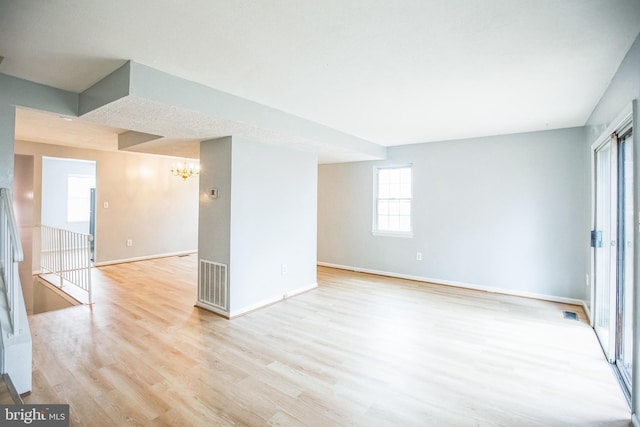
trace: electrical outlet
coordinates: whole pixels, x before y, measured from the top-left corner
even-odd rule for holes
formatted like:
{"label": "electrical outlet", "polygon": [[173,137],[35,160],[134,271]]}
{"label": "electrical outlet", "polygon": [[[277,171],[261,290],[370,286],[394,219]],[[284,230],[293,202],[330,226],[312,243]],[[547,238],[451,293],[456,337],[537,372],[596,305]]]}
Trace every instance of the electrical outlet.
{"label": "electrical outlet", "polygon": [[281,267],[281,273],[282,275],[286,275],[288,270],[287,264],[282,264]]}
{"label": "electrical outlet", "polygon": [[421,252],[417,252],[416,255],[416,260],[418,261],[422,261],[423,257],[422,259],[422,254]]}
{"label": "electrical outlet", "polygon": [[133,243],[132,239],[127,239],[126,244],[127,247],[129,247],[133,246]]}

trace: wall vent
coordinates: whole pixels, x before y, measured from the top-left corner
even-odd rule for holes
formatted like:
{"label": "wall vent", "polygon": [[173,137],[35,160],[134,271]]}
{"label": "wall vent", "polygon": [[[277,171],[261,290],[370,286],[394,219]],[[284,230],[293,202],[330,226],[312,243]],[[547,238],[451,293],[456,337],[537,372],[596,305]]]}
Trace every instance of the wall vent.
{"label": "wall vent", "polygon": [[563,318],[569,320],[579,320],[577,313],[569,311],[563,311]]}
{"label": "wall vent", "polygon": [[200,259],[199,271],[198,296],[198,305],[210,308],[216,311],[228,312],[229,308],[229,293],[227,269],[227,265],[225,264]]}

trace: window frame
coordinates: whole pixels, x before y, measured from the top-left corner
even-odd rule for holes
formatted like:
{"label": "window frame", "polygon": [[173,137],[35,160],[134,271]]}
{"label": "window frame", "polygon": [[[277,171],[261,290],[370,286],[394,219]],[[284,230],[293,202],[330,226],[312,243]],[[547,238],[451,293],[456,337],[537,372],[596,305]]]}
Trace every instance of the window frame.
{"label": "window frame", "polygon": [[[377,236],[390,237],[413,238],[414,235],[413,230],[414,201],[413,193],[414,184],[413,163],[405,163],[403,164],[377,165],[373,167],[373,184],[372,229],[372,235]],[[410,183],[411,187],[409,198],[389,198],[384,200],[408,200],[410,205],[409,218],[409,231],[389,230],[380,230],[378,224],[379,189],[379,172],[382,170],[388,170],[391,169],[409,169],[411,179]]]}

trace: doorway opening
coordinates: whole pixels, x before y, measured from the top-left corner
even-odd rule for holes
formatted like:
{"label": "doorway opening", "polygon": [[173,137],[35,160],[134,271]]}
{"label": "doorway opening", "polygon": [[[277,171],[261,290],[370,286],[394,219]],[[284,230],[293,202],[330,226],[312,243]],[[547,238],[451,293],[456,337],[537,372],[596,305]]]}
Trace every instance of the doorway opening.
{"label": "doorway opening", "polygon": [[42,205],[40,231],[40,265],[41,277],[82,302],[92,304],[91,279],[91,268],[96,257],[95,251],[96,211],[95,207],[96,193],[96,162],[92,161],[47,157],[42,157]]}
{"label": "doorway opening", "polygon": [[94,237],[93,244],[95,250],[95,218],[96,162],[92,161],[49,157],[42,157],[42,201],[41,224],[80,233],[90,234]]}

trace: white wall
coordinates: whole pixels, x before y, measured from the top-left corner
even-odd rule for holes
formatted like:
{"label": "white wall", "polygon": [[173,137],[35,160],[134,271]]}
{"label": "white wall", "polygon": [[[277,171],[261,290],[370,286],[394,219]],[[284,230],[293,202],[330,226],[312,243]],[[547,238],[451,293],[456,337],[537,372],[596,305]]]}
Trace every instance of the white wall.
{"label": "white wall", "polygon": [[[449,283],[501,289],[516,293],[576,299],[585,299],[585,279],[586,257],[582,247],[587,238],[583,234],[586,222],[584,128],[569,129],[424,144],[389,147],[387,161],[326,165],[319,166],[318,258],[319,262],[403,275]],[[414,180],[414,238],[379,237],[371,235],[373,211],[373,165],[390,165],[412,163]],[[423,253],[423,261],[415,260],[418,251]]]}
{"label": "white wall", "polygon": [[[316,286],[316,272],[317,158],[311,154],[235,137],[203,142],[201,146],[201,184],[199,255],[202,259],[229,264],[230,308],[228,315],[234,316]],[[208,195],[213,187],[219,190],[218,199],[211,199]],[[285,275],[281,270],[284,263],[288,269]]]}
{"label": "white wall", "polygon": [[[35,155],[35,223],[42,223],[40,198],[42,193],[42,156],[96,161],[97,208],[96,215],[96,263],[100,264],[193,251],[197,248],[198,202],[198,176],[186,180],[170,175],[171,164],[177,159],[147,154],[90,150],[21,141],[16,141],[15,149],[17,154]],[[126,247],[127,239],[133,239],[133,246]],[[109,208],[103,208],[106,201]]]}
{"label": "white wall", "polygon": [[[239,138],[234,138],[232,178],[231,231],[231,265],[230,276],[235,285],[231,290],[231,313],[239,312],[253,305],[268,301],[274,297],[279,298],[316,285],[317,233],[317,158],[311,154],[267,145]],[[286,274],[281,273],[283,263],[287,268]]]}

